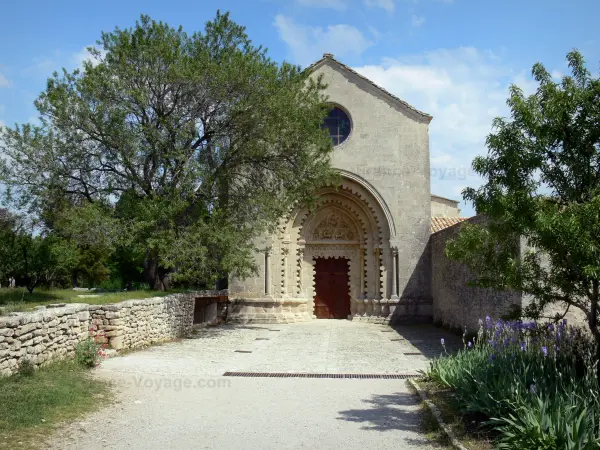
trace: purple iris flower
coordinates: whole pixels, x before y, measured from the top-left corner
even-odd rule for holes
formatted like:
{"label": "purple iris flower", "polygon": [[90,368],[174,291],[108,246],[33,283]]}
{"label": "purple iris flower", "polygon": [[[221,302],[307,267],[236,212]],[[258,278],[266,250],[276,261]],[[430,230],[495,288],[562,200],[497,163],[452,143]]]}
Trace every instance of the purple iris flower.
{"label": "purple iris flower", "polygon": [[542,352],[544,355],[546,357],[548,353],[547,348],[546,346],[542,346]]}
{"label": "purple iris flower", "polygon": [[472,347],[472,343],[470,340],[468,343],[468,348],[471,348]]}
{"label": "purple iris flower", "polygon": [[524,351],[526,350],[526,342],[522,342],[520,345],[521,350]]}
{"label": "purple iris flower", "polygon": [[441,343],[444,347],[445,344],[445,342],[444,338],[441,338]]}
{"label": "purple iris flower", "polygon": [[530,393],[535,394],[536,392],[536,388],[534,383],[531,384],[529,389]]}

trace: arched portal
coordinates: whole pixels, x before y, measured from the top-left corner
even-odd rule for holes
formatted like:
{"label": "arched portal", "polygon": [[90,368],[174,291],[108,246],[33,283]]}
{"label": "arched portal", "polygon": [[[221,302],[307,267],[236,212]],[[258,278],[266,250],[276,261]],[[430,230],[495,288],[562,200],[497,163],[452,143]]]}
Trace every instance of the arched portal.
{"label": "arched portal", "polygon": [[390,234],[393,228],[389,222],[386,213],[379,200],[375,198],[368,188],[360,184],[357,180],[342,176],[341,187],[323,187],[318,193],[319,197],[318,206],[313,210],[301,208],[294,212],[288,219],[281,236],[283,242],[293,249],[296,259],[293,269],[294,279],[288,279],[288,283],[294,286],[294,291],[285,293],[307,299],[307,310],[316,317],[315,297],[319,301],[318,283],[321,278],[317,272],[317,261],[326,258],[334,258],[346,260],[348,269],[348,282],[347,293],[350,304],[348,318],[355,319],[374,318],[385,321],[387,317],[387,300],[393,293],[391,287],[393,281],[392,270],[394,265],[390,245]]}
{"label": "arched portal", "polygon": [[[395,226],[390,220],[389,210],[377,192],[359,177],[342,173],[341,185],[324,187],[317,192],[318,202],[312,209],[298,207],[280,221],[279,232],[258,244],[257,263],[263,268],[258,277],[233,286],[235,303],[231,310],[233,320],[261,322],[289,322],[309,320],[322,312],[322,316],[370,321],[380,323],[388,322],[391,316],[390,303],[397,303],[395,254],[390,244],[390,238],[395,232]],[[319,282],[334,284],[336,288],[333,293],[319,288]]]}

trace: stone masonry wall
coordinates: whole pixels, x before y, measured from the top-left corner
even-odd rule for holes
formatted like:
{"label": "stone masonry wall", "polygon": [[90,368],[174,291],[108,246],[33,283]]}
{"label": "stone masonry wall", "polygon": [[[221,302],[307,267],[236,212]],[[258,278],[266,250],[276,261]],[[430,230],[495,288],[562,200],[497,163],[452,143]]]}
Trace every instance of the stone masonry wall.
{"label": "stone masonry wall", "polygon": [[0,316],[0,376],[7,376],[15,373],[23,359],[28,359],[37,366],[41,366],[51,361],[74,356],[76,345],[90,336],[90,326],[103,331],[111,348],[118,349],[135,348],[188,335],[192,332],[194,311],[194,299],[204,293],[183,293],[140,300],[130,300],[114,304],[99,305],[71,304],[59,307],[42,307],[34,312],[17,313],[7,316]]}
{"label": "stone masonry wall", "polygon": [[431,217],[460,217],[460,210],[458,207],[458,201],[448,199],[434,195],[431,195]]}
{"label": "stone masonry wall", "polygon": [[[451,329],[467,329],[474,332],[478,327],[478,320],[487,316],[496,318],[510,312],[513,305],[521,306],[522,299],[520,293],[472,287],[467,286],[468,282],[474,279],[473,275],[464,264],[450,260],[445,256],[444,252],[447,241],[458,234],[461,225],[457,224],[431,235],[430,243],[432,271],[433,322]],[[480,215],[467,220],[472,223],[480,223],[484,220]]]}

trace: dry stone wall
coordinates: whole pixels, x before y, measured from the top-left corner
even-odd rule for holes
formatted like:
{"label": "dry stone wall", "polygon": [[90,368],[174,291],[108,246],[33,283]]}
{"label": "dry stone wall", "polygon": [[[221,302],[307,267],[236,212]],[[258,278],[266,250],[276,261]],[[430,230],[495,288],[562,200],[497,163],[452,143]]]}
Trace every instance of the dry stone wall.
{"label": "dry stone wall", "polygon": [[182,293],[140,300],[130,300],[114,304],[99,305],[79,304],[70,304],[59,307],[42,307],[34,312],[14,313],[9,316],[0,316],[0,376],[7,376],[15,373],[24,359],[30,360],[35,366],[41,366],[53,360],[72,357],[78,343],[87,339],[90,335],[90,328],[102,330],[110,347],[118,350],[139,347],[188,335],[192,332],[195,298],[206,293]]}

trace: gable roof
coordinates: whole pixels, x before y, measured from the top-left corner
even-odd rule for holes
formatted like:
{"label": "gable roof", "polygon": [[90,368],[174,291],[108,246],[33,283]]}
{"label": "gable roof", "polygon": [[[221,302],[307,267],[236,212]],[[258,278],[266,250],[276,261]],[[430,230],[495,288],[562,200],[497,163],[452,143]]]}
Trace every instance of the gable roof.
{"label": "gable roof", "polygon": [[327,62],[330,62],[334,64],[369,84],[390,100],[415,113],[422,118],[427,120],[427,123],[431,121],[433,117],[425,112],[421,111],[407,103],[383,88],[357,72],[348,66],[335,59],[332,53],[325,53],[322,58],[310,65],[305,70],[312,72]]}
{"label": "gable roof", "polygon": [[435,233],[444,229],[455,225],[462,222],[468,218],[462,217],[431,217],[431,225],[430,229],[431,233]]}

